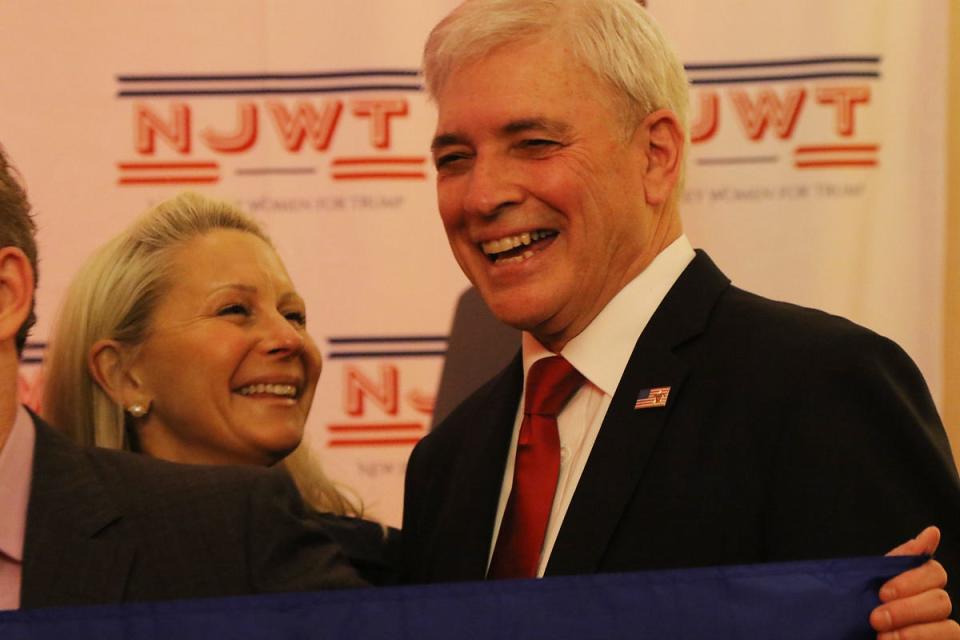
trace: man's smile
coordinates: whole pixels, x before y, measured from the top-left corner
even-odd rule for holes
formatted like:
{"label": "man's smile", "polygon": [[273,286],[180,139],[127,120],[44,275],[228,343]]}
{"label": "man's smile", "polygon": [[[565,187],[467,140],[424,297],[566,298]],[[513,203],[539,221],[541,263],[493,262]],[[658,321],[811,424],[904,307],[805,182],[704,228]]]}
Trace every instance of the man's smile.
{"label": "man's smile", "polygon": [[490,261],[495,263],[516,262],[528,259],[534,255],[534,249],[542,246],[546,242],[557,236],[559,232],[551,229],[541,229],[504,237],[480,243],[480,248]]}

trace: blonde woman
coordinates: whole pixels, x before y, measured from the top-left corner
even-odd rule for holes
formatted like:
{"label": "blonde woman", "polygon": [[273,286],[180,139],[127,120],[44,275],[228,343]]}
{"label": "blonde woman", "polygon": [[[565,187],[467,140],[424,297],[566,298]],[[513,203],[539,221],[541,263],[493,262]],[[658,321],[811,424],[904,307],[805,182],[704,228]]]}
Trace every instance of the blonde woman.
{"label": "blonde woman", "polygon": [[382,576],[368,576],[375,582],[390,581],[382,527],[359,519],[362,509],[335,487],[299,446],[321,368],[320,352],[307,330],[306,309],[272,244],[258,224],[231,205],[187,193],[159,205],[103,247],[83,266],[68,290],[53,335],[42,412],[54,424],[70,428],[69,435],[80,444],[137,451],[150,456],[181,463],[271,465],[283,460],[307,501],[325,517],[349,553],[354,547],[372,572],[384,571]]}

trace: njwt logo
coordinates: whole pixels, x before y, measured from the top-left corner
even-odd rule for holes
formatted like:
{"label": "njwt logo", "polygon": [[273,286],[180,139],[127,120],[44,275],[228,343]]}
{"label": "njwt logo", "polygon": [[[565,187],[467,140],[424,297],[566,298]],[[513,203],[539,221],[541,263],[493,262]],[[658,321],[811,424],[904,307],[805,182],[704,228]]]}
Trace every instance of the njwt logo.
{"label": "njwt logo", "polygon": [[[368,336],[328,338],[329,351],[325,356],[332,361],[343,361],[342,376],[342,419],[327,425],[327,447],[413,446],[425,433],[434,407],[434,393],[421,391],[417,386],[417,376],[410,374],[411,381],[405,380],[398,362],[404,361],[442,358],[446,352],[446,336]],[[364,360],[371,364],[359,364]]]}
{"label": "njwt logo", "polygon": [[[746,143],[753,147],[748,154],[713,158],[701,156],[694,161],[706,165],[776,162],[781,159],[777,147],[769,144],[762,147],[770,152],[763,155],[748,155],[763,141],[788,142],[800,137],[797,127],[803,119],[812,120],[811,127],[801,134],[807,143],[794,146],[790,157],[796,169],[839,167],[877,167],[880,145],[876,140],[857,141],[858,125],[868,114],[873,95],[872,84],[880,80],[880,56],[848,56],[686,65],[688,75],[695,88],[692,107],[695,114],[691,124],[691,142],[703,151],[722,129],[729,113]],[[823,122],[831,123],[829,130],[822,127]]]}
{"label": "njwt logo", "polygon": [[[118,98],[132,99],[132,149],[138,157],[118,163],[120,185],[217,183],[222,179],[223,159],[239,159],[265,145],[268,151],[279,148],[287,158],[299,159],[299,167],[244,167],[234,170],[235,176],[275,174],[316,173],[318,161],[330,170],[332,180],[425,180],[425,155],[390,155],[395,127],[407,119],[411,110],[410,99],[403,95],[422,91],[413,70],[383,70],[292,74],[238,74],[218,76],[186,75],[119,76]],[[354,149],[367,147],[372,155],[324,158],[347,119],[363,126],[365,138],[348,140]],[[216,115],[210,117],[210,98],[216,98]],[[324,98],[310,98],[303,95],[324,94]]]}

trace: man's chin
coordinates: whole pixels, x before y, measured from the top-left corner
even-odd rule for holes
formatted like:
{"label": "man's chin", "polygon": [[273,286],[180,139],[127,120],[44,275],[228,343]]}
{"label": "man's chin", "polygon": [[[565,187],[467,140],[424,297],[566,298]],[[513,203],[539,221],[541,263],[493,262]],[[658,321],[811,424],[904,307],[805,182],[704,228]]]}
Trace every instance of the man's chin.
{"label": "man's chin", "polygon": [[494,316],[501,322],[517,330],[529,332],[536,336],[544,331],[550,323],[553,315],[545,312],[543,303],[529,298],[507,300],[496,300],[490,301],[485,299]]}
{"label": "man's chin", "polygon": [[554,280],[542,279],[537,286],[526,283],[522,286],[500,288],[479,286],[477,288],[486,305],[499,321],[513,328],[531,333],[535,336],[563,328],[555,326],[561,324],[559,311],[564,308],[562,297],[558,295],[558,286]]}
{"label": "man's chin", "polygon": [[519,304],[512,302],[504,304],[488,304],[494,316],[501,322],[514,328],[522,331],[535,332],[536,328],[542,324],[544,320],[543,314],[537,314],[531,313],[532,304]]}

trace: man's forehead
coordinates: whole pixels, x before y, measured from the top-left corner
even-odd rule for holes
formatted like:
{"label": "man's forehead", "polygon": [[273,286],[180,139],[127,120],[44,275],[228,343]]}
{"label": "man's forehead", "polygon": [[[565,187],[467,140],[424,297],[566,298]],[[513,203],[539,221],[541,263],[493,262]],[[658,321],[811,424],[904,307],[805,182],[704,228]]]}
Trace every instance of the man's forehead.
{"label": "man's forehead", "polygon": [[527,94],[532,84],[545,83],[556,86],[561,84],[562,76],[581,77],[585,70],[575,59],[563,44],[538,35],[518,38],[488,49],[479,51],[452,62],[436,87],[434,97],[440,110],[443,111],[449,102],[466,97],[483,96],[488,99],[491,94],[507,100],[514,100]]}
{"label": "man's forehead", "polygon": [[435,143],[446,144],[458,142],[452,138],[463,138],[480,134],[504,136],[535,130],[561,135],[578,126],[578,121],[597,111],[598,103],[613,101],[614,93],[605,80],[571,57],[563,44],[540,38],[533,38],[507,44],[497,48],[484,58],[468,60],[452,69],[435,96],[438,113]]}

